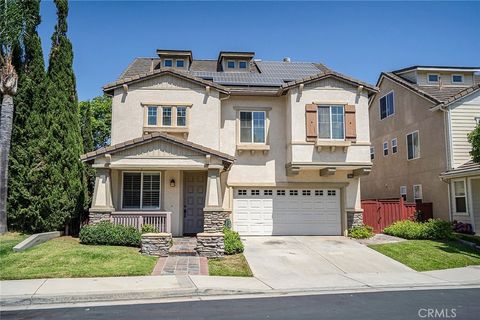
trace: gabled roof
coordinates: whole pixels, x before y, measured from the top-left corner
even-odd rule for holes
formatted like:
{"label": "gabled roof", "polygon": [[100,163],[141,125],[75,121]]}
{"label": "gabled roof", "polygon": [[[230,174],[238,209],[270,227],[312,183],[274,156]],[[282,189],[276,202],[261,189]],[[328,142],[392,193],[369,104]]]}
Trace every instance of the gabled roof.
{"label": "gabled roof", "polygon": [[415,70],[454,70],[473,71],[479,71],[480,67],[467,67],[459,66],[461,67],[455,66],[440,66],[420,65],[413,65],[415,66],[411,66],[397,70],[391,71],[394,73],[402,73]]}
{"label": "gabled roof", "polygon": [[104,147],[88,153],[81,155],[81,161],[86,162],[91,161],[100,156],[107,154],[113,154],[117,152],[135,147],[147,143],[158,140],[162,140],[180,146],[208,155],[208,154],[213,155],[229,163],[234,163],[235,157],[227,154],[180,138],[161,132],[156,132],[110,146]]}
{"label": "gabled roof", "polygon": [[480,175],[480,163],[476,163],[471,160],[468,162],[463,164],[456,168],[452,170],[449,170],[440,174],[440,177],[444,179],[448,179],[458,177],[476,175]]}
{"label": "gabled roof", "polygon": [[435,107],[445,107],[463,98],[480,90],[480,83],[478,83],[461,91],[445,100],[440,104]]}

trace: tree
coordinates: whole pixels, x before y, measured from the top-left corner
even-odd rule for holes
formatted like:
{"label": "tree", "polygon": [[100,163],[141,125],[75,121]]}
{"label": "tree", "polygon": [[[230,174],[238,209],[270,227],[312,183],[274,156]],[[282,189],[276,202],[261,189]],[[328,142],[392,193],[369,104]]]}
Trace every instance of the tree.
{"label": "tree", "polygon": [[480,163],[480,123],[478,123],[475,128],[468,136],[468,140],[471,144],[472,145],[472,149],[470,152],[474,162],[479,163]]}
{"label": "tree", "polygon": [[[79,102],[79,115],[83,144],[83,152],[86,153],[94,150],[94,144],[92,132],[92,115],[91,111],[90,102],[86,101],[87,102]],[[84,211],[85,215],[88,215],[88,208],[90,208],[91,200],[93,195],[95,179],[95,172],[93,168],[89,166],[85,166],[85,175],[87,192],[85,200]]]}
{"label": "tree", "polygon": [[26,37],[26,26],[31,20],[20,1],[16,0],[4,0],[0,2],[0,92],[2,96],[2,105],[0,113],[0,234],[7,232],[7,212],[8,172],[9,157],[13,122],[14,106],[13,97],[16,95],[18,86],[18,75],[15,69],[14,52],[17,46],[21,47]]}
{"label": "tree", "polygon": [[80,109],[82,113],[84,109],[89,108],[91,115],[91,122],[93,142],[93,149],[97,149],[106,146],[110,144],[111,117],[112,99],[107,96],[99,96],[89,100],[80,102]]}

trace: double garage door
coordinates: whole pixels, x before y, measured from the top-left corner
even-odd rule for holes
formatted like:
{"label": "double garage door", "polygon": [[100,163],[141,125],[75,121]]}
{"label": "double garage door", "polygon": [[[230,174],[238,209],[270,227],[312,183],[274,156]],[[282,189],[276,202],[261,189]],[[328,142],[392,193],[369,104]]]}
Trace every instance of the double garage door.
{"label": "double garage door", "polygon": [[233,228],[242,235],[341,235],[340,189],[266,189],[240,188],[234,190]]}

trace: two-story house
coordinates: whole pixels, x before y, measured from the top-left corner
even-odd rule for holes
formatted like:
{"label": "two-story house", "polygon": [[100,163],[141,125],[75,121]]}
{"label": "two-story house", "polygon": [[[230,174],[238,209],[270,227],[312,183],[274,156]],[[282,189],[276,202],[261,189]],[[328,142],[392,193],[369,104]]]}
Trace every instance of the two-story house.
{"label": "two-story house", "polygon": [[111,146],[86,154],[81,158],[96,169],[96,185],[90,215],[91,221],[109,219],[119,223],[134,225],[149,223],[178,236],[221,230],[225,219],[229,217],[233,228],[243,235],[342,235],[351,225],[362,222],[360,195],[360,177],[371,172],[368,100],[377,91],[376,87],[333,71],[322,64],[291,61],[288,57],[281,61],[265,61],[254,59],[254,52],[221,52],[216,60],[195,60],[191,51],[173,50],[157,50],[157,57],[135,59],[114,83],[104,85],[104,93],[113,96]]}
{"label": "two-story house", "polygon": [[[370,153],[373,164],[372,172],[368,177],[362,178],[362,199],[403,197],[408,201],[433,202],[433,217],[480,225],[480,191],[479,168],[471,163],[471,148],[466,135],[473,130],[480,118],[480,77],[475,74],[480,68],[463,67],[414,66],[391,72],[385,72],[381,74],[377,83],[380,91],[369,103],[371,145]],[[467,177],[461,175],[466,165],[469,169]]]}

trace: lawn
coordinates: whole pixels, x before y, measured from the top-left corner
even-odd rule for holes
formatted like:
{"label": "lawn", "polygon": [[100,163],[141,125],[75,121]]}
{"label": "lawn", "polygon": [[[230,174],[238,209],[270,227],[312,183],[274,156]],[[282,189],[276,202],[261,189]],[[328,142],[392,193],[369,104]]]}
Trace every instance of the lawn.
{"label": "lawn", "polygon": [[209,275],[214,276],[230,276],[249,277],[253,276],[247,261],[243,254],[236,254],[234,255],[227,255],[220,259],[211,259],[208,261],[209,271]]}
{"label": "lawn", "polygon": [[27,237],[19,234],[10,233],[0,236],[0,280],[10,279],[57,278],[68,277],[88,277],[121,276],[150,275],[158,258],[141,255],[138,248],[111,246],[93,246],[80,244],[78,239],[70,237],[62,237],[51,240],[22,252],[15,253],[11,250],[15,245]]}
{"label": "lawn", "polygon": [[406,265],[417,271],[425,271],[454,268],[463,267],[470,265],[480,265],[480,251],[471,248],[456,241],[442,241],[420,240],[410,240],[401,242],[389,244],[384,244],[370,245],[369,247]]}
{"label": "lawn", "polygon": [[474,243],[478,246],[480,246],[480,236],[464,234],[458,233],[453,234],[458,238],[466,241]]}

